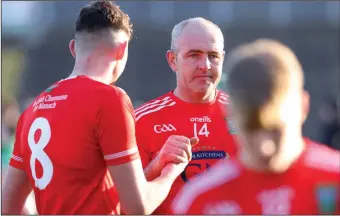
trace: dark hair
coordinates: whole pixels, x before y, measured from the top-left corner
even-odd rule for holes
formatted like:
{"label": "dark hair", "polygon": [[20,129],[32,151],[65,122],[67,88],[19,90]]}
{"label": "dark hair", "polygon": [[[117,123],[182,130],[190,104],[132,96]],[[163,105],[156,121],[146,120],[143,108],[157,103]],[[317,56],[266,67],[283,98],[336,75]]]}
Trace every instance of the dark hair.
{"label": "dark hair", "polygon": [[76,34],[82,32],[87,32],[91,33],[103,30],[104,29],[112,29],[117,31],[120,30],[125,31],[131,39],[133,31],[129,16],[120,9],[119,6],[109,1],[96,1],[82,8],[79,14],[76,24]]}

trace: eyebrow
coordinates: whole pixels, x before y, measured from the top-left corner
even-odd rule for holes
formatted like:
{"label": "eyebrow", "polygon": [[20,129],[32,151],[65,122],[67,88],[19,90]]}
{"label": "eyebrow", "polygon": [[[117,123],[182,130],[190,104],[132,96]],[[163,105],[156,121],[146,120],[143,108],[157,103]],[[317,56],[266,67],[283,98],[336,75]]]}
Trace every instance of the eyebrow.
{"label": "eyebrow", "polygon": [[[190,50],[186,52],[186,54],[193,53],[205,53],[201,50],[199,50],[195,49],[197,50],[193,49],[195,50]],[[222,54],[216,51],[209,51],[208,54],[218,54],[216,55]]]}

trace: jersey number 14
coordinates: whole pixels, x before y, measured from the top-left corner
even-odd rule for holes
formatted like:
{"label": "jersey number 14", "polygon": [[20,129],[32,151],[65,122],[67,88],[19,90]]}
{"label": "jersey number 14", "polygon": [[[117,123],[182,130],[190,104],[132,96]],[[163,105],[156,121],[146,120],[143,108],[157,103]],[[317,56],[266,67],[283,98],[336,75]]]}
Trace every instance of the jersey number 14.
{"label": "jersey number 14", "polygon": [[209,136],[209,132],[207,127],[207,123],[204,123],[202,127],[198,130],[197,127],[197,123],[194,123],[194,137],[203,136],[207,137]]}

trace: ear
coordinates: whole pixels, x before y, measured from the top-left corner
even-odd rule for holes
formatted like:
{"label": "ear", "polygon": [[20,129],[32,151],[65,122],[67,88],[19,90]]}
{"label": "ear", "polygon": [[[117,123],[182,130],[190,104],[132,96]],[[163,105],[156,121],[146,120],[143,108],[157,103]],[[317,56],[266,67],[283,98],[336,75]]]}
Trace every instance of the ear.
{"label": "ear", "polygon": [[166,57],[169,65],[171,69],[175,72],[177,71],[176,60],[176,53],[173,52],[175,51],[169,50],[166,53]]}
{"label": "ear", "polygon": [[305,89],[302,94],[302,116],[303,114],[302,118],[303,122],[301,123],[304,123],[308,116],[310,109],[310,96],[309,94]]}
{"label": "ear", "polygon": [[123,59],[125,55],[128,50],[127,51],[128,45],[128,41],[124,41],[126,42],[119,43],[117,47],[115,48],[117,48],[116,53],[116,60],[121,60]]}
{"label": "ear", "polygon": [[222,57],[222,64],[224,62],[225,56],[225,51],[223,49],[222,55],[221,59]]}
{"label": "ear", "polygon": [[69,48],[71,53],[74,58],[76,58],[75,45],[75,41],[73,38],[69,43]]}

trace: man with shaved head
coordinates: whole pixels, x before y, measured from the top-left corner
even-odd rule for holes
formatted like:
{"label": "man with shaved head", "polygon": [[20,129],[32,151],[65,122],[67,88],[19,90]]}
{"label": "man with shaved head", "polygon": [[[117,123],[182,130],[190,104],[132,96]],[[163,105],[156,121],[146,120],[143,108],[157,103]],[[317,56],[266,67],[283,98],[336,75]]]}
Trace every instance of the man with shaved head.
{"label": "man with shaved head", "polygon": [[[2,214],[21,214],[28,194],[33,188],[37,206],[38,214],[97,215],[120,214],[121,210],[127,214],[151,214],[166,197],[175,179],[184,169],[190,157],[183,149],[179,153],[183,155],[183,160],[177,163],[170,163],[161,168],[161,174],[151,181],[146,180],[139,155],[135,137],[135,126],[133,109],[129,96],[121,89],[113,85],[123,72],[128,56],[128,45],[132,32],[132,26],[128,15],[121,11],[118,6],[108,1],[96,1],[82,8],[77,19],[75,37],[70,43],[70,50],[75,59],[75,65],[70,77],[56,82],[39,95],[21,116],[17,127],[15,144],[6,179],[2,189]],[[173,136],[168,141],[186,148],[191,147],[189,138]]]}
{"label": "man with shaved head", "polygon": [[181,175],[174,183],[168,197],[153,214],[170,214],[170,204],[180,188],[194,176],[203,172],[220,159],[227,159],[236,152],[236,146],[232,137],[235,131],[230,122],[229,127],[226,122],[231,120],[225,111],[224,106],[230,102],[227,94],[216,89],[221,79],[224,56],[224,37],[219,27],[207,19],[198,17],[185,20],[174,26],[171,37],[171,48],[166,54],[169,65],[176,75],[177,85],[175,89],[159,97],[144,104],[135,110],[136,126],[136,137],[146,177],[149,181],[158,177],[162,168],[169,162],[181,162],[185,156],[181,150],[187,150],[185,146],[170,142],[164,144],[170,135],[177,135],[191,137],[194,144],[198,141],[197,145],[188,150],[192,152],[192,160]]}
{"label": "man with shaved head", "polygon": [[340,214],[340,192],[339,188],[340,172],[340,153],[334,150],[303,137],[302,132],[302,126],[307,116],[309,109],[309,95],[304,89],[304,77],[302,67],[294,53],[286,46],[275,40],[262,39],[238,47],[229,54],[225,67],[228,76],[227,86],[232,102],[229,108],[236,120],[239,136],[240,151],[236,158],[218,163],[208,171],[186,185],[176,198],[172,206],[174,214],[239,214],[290,215],[303,214],[307,215],[328,214]]}

